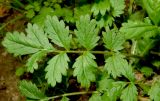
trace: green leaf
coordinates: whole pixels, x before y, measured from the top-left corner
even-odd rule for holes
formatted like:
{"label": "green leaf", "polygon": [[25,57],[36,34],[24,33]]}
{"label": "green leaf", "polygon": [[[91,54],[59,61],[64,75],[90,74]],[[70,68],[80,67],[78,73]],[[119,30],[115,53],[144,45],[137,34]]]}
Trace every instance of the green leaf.
{"label": "green leaf", "polygon": [[112,24],[114,20],[114,18],[110,15],[106,15],[104,16],[99,19],[98,18],[97,25],[101,28],[107,26],[112,26]]}
{"label": "green leaf", "polygon": [[105,93],[104,91],[104,94],[102,96],[102,100],[105,101],[117,101],[117,99],[120,95],[123,89],[126,85],[126,82],[123,82],[120,81],[116,82],[112,82],[112,86],[109,88],[108,89]]}
{"label": "green leaf", "polygon": [[123,49],[122,43],[123,44],[125,42],[125,38],[124,38],[123,34],[119,33],[118,31],[114,29],[115,30],[110,30],[106,32],[103,32],[103,40],[105,44],[105,46],[108,50],[109,49],[113,51],[117,51]]}
{"label": "green leaf", "polygon": [[91,15],[91,5],[89,3],[88,5],[86,4],[84,5],[75,7],[74,10],[74,17],[75,21],[79,20],[80,19],[80,15],[81,17],[83,14],[83,16],[87,14]]}
{"label": "green leaf", "polygon": [[61,101],[69,101],[69,98],[66,97],[62,97]]}
{"label": "green leaf", "polygon": [[16,76],[22,76],[25,72],[25,68],[23,67],[19,67],[17,68],[16,69],[16,73],[15,71]]}
{"label": "green leaf", "polygon": [[118,17],[122,14],[124,13],[125,4],[125,0],[110,0],[111,6],[113,9],[111,9],[112,13],[112,14],[114,17]]}
{"label": "green leaf", "polygon": [[54,10],[50,7],[42,7],[40,10],[39,14],[35,16],[31,19],[32,22],[37,24],[38,25],[42,27],[44,27],[44,23],[47,15],[53,15]]}
{"label": "green leaf", "polygon": [[109,88],[112,88],[112,83],[115,81],[113,79],[103,78],[102,80],[98,81],[98,85],[97,90],[100,91],[105,91]]}
{"label": "green leaf", "polygon": [[128,23],[123,23],[121,28],[120,31],[125,34],[125,38],[128,39],[130,39],[138,37],[145,35],[146,32],[149,32],[156,33],[158,29],[156,28],[158,27],[151,24],[139,21],[133,21],[135,22],[131,21],[126,22]]}
{"label": "green leaf", "polygon": [[73,66],[74,69],[75,67],[73,74],[73,76],[77,76],[78,82],[80,82],[82,87],[84,87],[88,88],[90,86],[90,82],[94,82],[96,80],[96,76],[95,74],[97,70],[97,66],[98,67],[95,61],[94,62],[95,57],[94,55],[88,52],[84,52],[83,55],[79,56],[76,60],[76,61]]}
{"label": "green leaf", "polygon": [[69,34],[69,27],[65,27],[65,25],[64,21],[61,20],[60,22],[56,16],[50,17],[52,16],[47,16],[47,18],[45,24],[45,31],[49,34],[49,38],[50,38],[52,42],[61,47],[63,47],[67,50],[68,50],[70,49],[71,37]]}
{"label": "green leaf", "polygon": [[33,99],[37,99],[38,100],[42,99],[46,97],[36,86],[36,85],[31,82],[28,82],[24,80],[22,81],[20,81],[19,89],[22,94],[28,98]]}
{"label": "green leaf", "polygon": [[160,19],[159,15],[160,11],[160,1],[158,0],[142,0],[144,9],[146,9],[147,12],[149,16],[154,23],[155,25],[159,25],[160,23]]}
{"label": "green leaf", "polygon": [[160,101],[160,82],[158,78],[157,81],[152,84],[151,88],[148,93],[149,97],[150,95],[151,100],[158,101]]}
{"label": "green leaf", "polygon": [[28,28],[26,29],[27,35],[26,37],[24,33],[15,32],[11,33],[9,32],[4,39],[4,41],[2,43],[4,47],[6,47],[8,52],[10,53],[14,53],[15,56],[20,55],[24,55],[28,54],[35,53],[41,50],[49,50],[47,51],[53,50],[53,48],[51,44],[49,42],[46,35],[45,36],[44,31],[35,24],[34,25],[28,24]]}
{"label": "green leaf", "polygon": [[88,15],[84,16],[81,16],[79,21],[76,22],[77,31],[76,29],[75,32],[75,33],[77,37],[80,44],[88,50],[89,50],[93,49],[97,44],[98,39],[99,40],[98,32],[98,28],[96,26],[96,20],[92,19],[94,20],[90,20],[90,16]]}
{"label": "green leaf", "polygon": [[120,54],[114,54],[114,55],[108,58],[107,58],[105,62],[106,62],[104,69],[108,71],[108,73],[112,75],[114,77],[112,78],[121,77],[119,76],[123,75],[131,81],[134,81],[134,77],[132,69],[128,64],[127,60],[123,59],[123,57],[125,57]]}
{"label": "green leaf", "polygon": [[73,16],[73,12],[70,8],[64,7],[66,8],[57,7],[53,13],[55,15],[58,17],[62,17],[66,20],[65,21],[69,22],[73,22],[74,20]]}
{"label": "green leaf", "polygon": [[132,83],[128,85],[122,92],[122,94],[120,98],[122,99],[120,100],[127,101],[137,101],[137,96],[138,94],[136,86]]}
{"label": "green leaf", "polygon": [[46,54],[48,52],[44,51],[40,51],[36,53],[31,56],[28,60],[26,65],[27,67],[27,71],[33,73],[34,71],[34,69],[38,69],[38,63],[37,62],[41,60],[42,60],[42,59]]}
{"label": "green leaf", "polygon": [[92,94],[92,95],[89,100],[90,101],[102,101],[101,95],[99,94]]}
{"label": "green leaf", "polygon": [[50,83],[53,88],[56,84],[56,82],[60,83],[62,80],[62,75],[66,76],[67,75],[68,63],[70,61],[66,53],[62,52],[64,53],[61,53],[53,57],[48,63],[47,67],[45,69],[46,73],[47,72],[45,77],[47,80],[49,85]]}
{"label": "green leaf", "polygon": [[101,15],[105,15],[106,11],[109,11],[110,9],[110,0],[96,0],[96,1],[92,7],[91,12],[93,12],[94,15],[99,15],[97,14],[101,13]]}
{"label": "green leaf", "polygon": [[135,54],[140,56],[144,56],[148,54],[149,50],[155,46],[155,44],[156,40],[152,37],[156,37],[156,33],[150,32],[146,32],[145,35],[142,36],[141,39],[136,40],[134,45],[135,45],[134,55]]}
{"label": "green leaf", "polygon": [[152,65],[156,67],[158,70],[160,67],[160,61],[158,60],[156,60],[152,62]]}
{"label": "green leaf", "polygon": [[32,18],[35,16],[35,13],[33,9],[31,9],[27,11],[26,16],[26,17],[31,19]]}
{"label": "green leaf", "polygon": [[151,67],[147,67],[145,66],[143,67],[142,67],[140,71],[146,76],[147,76],[147,77],[152,75],[153,73],[153,69]]}

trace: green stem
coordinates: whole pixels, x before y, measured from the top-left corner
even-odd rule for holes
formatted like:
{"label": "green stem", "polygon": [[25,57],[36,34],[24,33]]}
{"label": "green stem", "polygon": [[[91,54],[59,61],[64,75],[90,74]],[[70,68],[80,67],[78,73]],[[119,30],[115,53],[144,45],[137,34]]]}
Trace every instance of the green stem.
{"label": "green stem", "polygon": [[45,101],[58,98],[62,97],[73,96],[78,95],[91,94],[97,94],[101,92],[95,91],[86,91],[88,92],[84,91],[82,92],[77,92],[67,93],[55,96],[44,98],[46,99],[42,99],[42,101]]}
{"label": "green stem", "polygon": [[14,2],[15,2],[20,6],[23,8],[25,8],[25,5],[18,0],[14,0]]}
{"label": "green stem", "polygon": [[56,50],[58,51],[53,51],[53,54],[55,52],[56,53],[60,53],[64,52],[69,53],[81,54],[85,52],[89,52],[95,54],[105,54],[112,55],[113,53],[114,52],[102,51],[80,51],[82,50],[78,51],[71,50],[67,51],[62,51]]}
{"label": "green stem", "polygon": [[[85,52],[89,52],[95,54],[104,54],[110,56],[114,54],[114,52],[106,51],[87,51],[83,50],[85,51],[79,50],[80,51],[68,50],[70,51],[63,50],[65,51],[59,50],[55,50],[51,52],[51,54],[55,54],[64,52],[68,53],[77,54],[83,54]],[[141,58],[143,57],[136,55],[132,54],[128,54],[122,53],[126,56],[129,57]]]}

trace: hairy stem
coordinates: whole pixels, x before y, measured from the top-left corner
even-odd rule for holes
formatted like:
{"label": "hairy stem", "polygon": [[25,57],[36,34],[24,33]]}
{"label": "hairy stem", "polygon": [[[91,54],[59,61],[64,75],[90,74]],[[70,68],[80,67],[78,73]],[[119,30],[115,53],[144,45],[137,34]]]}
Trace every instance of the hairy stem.
{"label": "hairy stem", "polygon": [[[114,54],[114,52],[108,51],[87,51],[83,50],[85,51],[79,50],[80,51],[74,50],[76,51],[72,50],[68,50],[70,51],[64,50],[65,51],[59,50],[55,50],[51,52],[51,54],[55,54],[64,52],[68,53],[77,54],[83,54],[85,52],[89,52],[95,54],[104,54],[110,56]],[[136,55],[132,54],[128,54],[122,53],[127,57],[132,57],[137,58],[141,58],[143,57]]]}
{"label": "hairy stem", "polygon": [[44,98],[46,99],[41,99],[44,101],[58,98],[62,97],[73,96],[78,95],[91,94],[97,94],[101,92],[95,91],[84,91],[82,92],[77,92],[67,93],[55,96]]}

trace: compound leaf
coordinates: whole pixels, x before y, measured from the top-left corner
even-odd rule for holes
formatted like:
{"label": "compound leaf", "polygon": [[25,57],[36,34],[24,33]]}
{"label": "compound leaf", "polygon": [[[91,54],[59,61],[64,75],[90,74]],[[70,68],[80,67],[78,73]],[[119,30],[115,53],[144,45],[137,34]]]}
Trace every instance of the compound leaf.
{"label": "compound leaf", "polygon": [[36,85],[31,82],[28,82],[24,80],[22,81],[20,81],[19,89],[21,93],[27,97],[28,98],[38,100],[42,99],[46,97],[37,87]]}
{"label": "compound leaf", "polygon": [[65,27],[65,24],[63,20],[59,21],[57,17],[56,16],[50,17],[52,16],[47,16],[47,18],[45,22],[45,31],[49,34],[49,38],[50,38],[52,42],[61,47],[63,47],[68,50],[70,49],[71,37],[71,35],[69,35],[69,27]]}
{"label": "compound leaf", "polygon": [[152,84],[150,91],[149,89],[148,95],[150,96],[151,100],[158,101],[160,101],[160,82],[158,81],[159,79],[157,81],[153,83],[153,86]]}
{"label": "compound leaf", "polygon": [[8,52],[10,53],[14,53],[15,56],[20,55],[24,55],[28,54],[35,53],[41,50],[53,50],[53,48],[51,44],[49,42],[46,35],[45,36],[44,31],[35,24],[34,25],[28,24],[28,28],[26,29],[27,35],[26,37],[24,33],[15,32],[11,33],[9,32],[4,39],[3,43],[2,41],[3,46],[5,46],[6,47]]}
{"label": "compound leaf", "polygon": [[123,59],[123,55],[119,54],[114,54],[114,55],[108,58],[107,58],[105,62],[106,62],[104,69],[108,71],[108,73],[112,75],[114,77],[112,78],[121,77],[119,76],[123,75],[131,81],[134,81],[134,77],[131,66],[129,66],[127,60]]}
{"label": "compound leaf", "polygon": [[114,29],[115,30],[110,30],[106,32],[103,32],[103,40],[105,44],[105,46],[108,50],[109,49],[113,51],[117,51],[123,49],[122,43],[123,44],[125,42],[125,38],[124,38],[123,34],[119,33],[118,31]]}
{"label": "compound leaf", "polygon": [[94,20],[90,20],[90,16],[88,15],[84,16],[81,16],[79,21],[76,22],[77,31],[76,29],[75,32],[75,33],[77,37],[80,44],[88,50],[90,50],[94,48],[97,44],[98,39],[99,41],[99,36],[97,35],[98,33],[98,28],[96,26],[96,20],[92,19]]}
{"label": "compound leaf", "polygon": [[68,63],[70,61],[66,53],[62,52],[64,53],[61,53],[53,57],[48,63],[47,67],[45,69],[46,73],[47,72],[45,77],[50,85],[54,87],[56,84],[56,82],[60,83],[62,80],[62,75],[65,75],[63,76],[67,75]]}
{"label": "compound leaf", "polygon": [[122,14],[123,14],[125,6],[125,0],[110,0],[111,5],[113,9],[112,10],[112,15],[115,17],[119,17],[121,13]]}
{"label": "compound leaf", "polygon": [[41,60],[46,54],[48,52],[44,51],[40,51],[36,53],[31,56],[28,60],[26,65],[27,67],[27,71],[33,73],[34,71],[34,69],[38,69],[38,63],[37,62]]}
{"label": "compound leaf", "polygon": [[127,101],[137,101],[137,96],[138,94],[136,86],[132,83],[128,85],[122,92],[122,94],[120,98],[122,99],[120,100]]}
{"label": "compound leaf", "polygon": [[95,71],[96,73],[97,67],[96,69],[97,65],[95,61],[94,62],[95,56],[88,52],[84,52],[83,55],[82,55],[77,58],[75,64],[74,62],[73,68],[75,68],[73,74],[73,76],[77,76],[78,82],[80,82],[82,87],[84,87],[88,88],[90,86],[90,82],[92,82],[96,80]]}
{"label": "compound leaf", "polygon": [[91,13],[92,11],[94,15],[99,15],[97,14],[101,13],[101,15],[105,15],[106,11],[109,11],[110,9],[110,0],[96,0],[96,1],[93,6],[91,10]]}
{"label": "compound leaf", "polygon": [[141,36],[147,32],[153,32],[153,35],[157,30],[157,26],[152,25],[152,24],[139,21],[128,21],[127,23],[123,23],[121,28],[120,31],[125,34],[125,38],[128,39],[139,37],[140,37],[140,34]]}

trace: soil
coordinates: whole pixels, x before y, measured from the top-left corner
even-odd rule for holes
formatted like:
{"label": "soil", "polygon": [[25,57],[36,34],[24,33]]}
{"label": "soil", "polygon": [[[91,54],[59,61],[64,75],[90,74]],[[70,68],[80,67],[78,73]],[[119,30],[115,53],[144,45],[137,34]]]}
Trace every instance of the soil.
{"label": "soil", "polygon": [[16,11],[13,11],[13,10],[6,7],[7,6],[0,5],[0,23],[6,24],[7,23],[8,23],[3,30],[4,31],[0,30],[1,35],[0,36],[0,101],[24,101],[24,99],[20,94],[18,90],[18,86],[17,86],[19,79],[20,78],[15,75],[16,68],[22,65],[19,59],[15,58],[12,54],[8,54],[5,50],[3,46],[1,44],[1,40],[2,40],[4,36],[2,35],[3,33],[5,36],[4,32],[7,33],[5,32],[16,30],[20,31],[24,30],[24,26],[25,20],[23,19],[19,19],[18,21],[9,23],[7,22],[9,21],[16,18],[18,16],[22,16],[21,14]]}
{"label": "soil", "polygon": [[21,65],[20,62],[21,61],[17,61],[19,60],[15,58],[11,55],[6,52],[2,46],[0,46],[0,101],[23,101],[20,99],[22,99],[17,88],[17,84],[19,80],[17,76],[16,78],[15,72],[17,67],[19,67]]}

